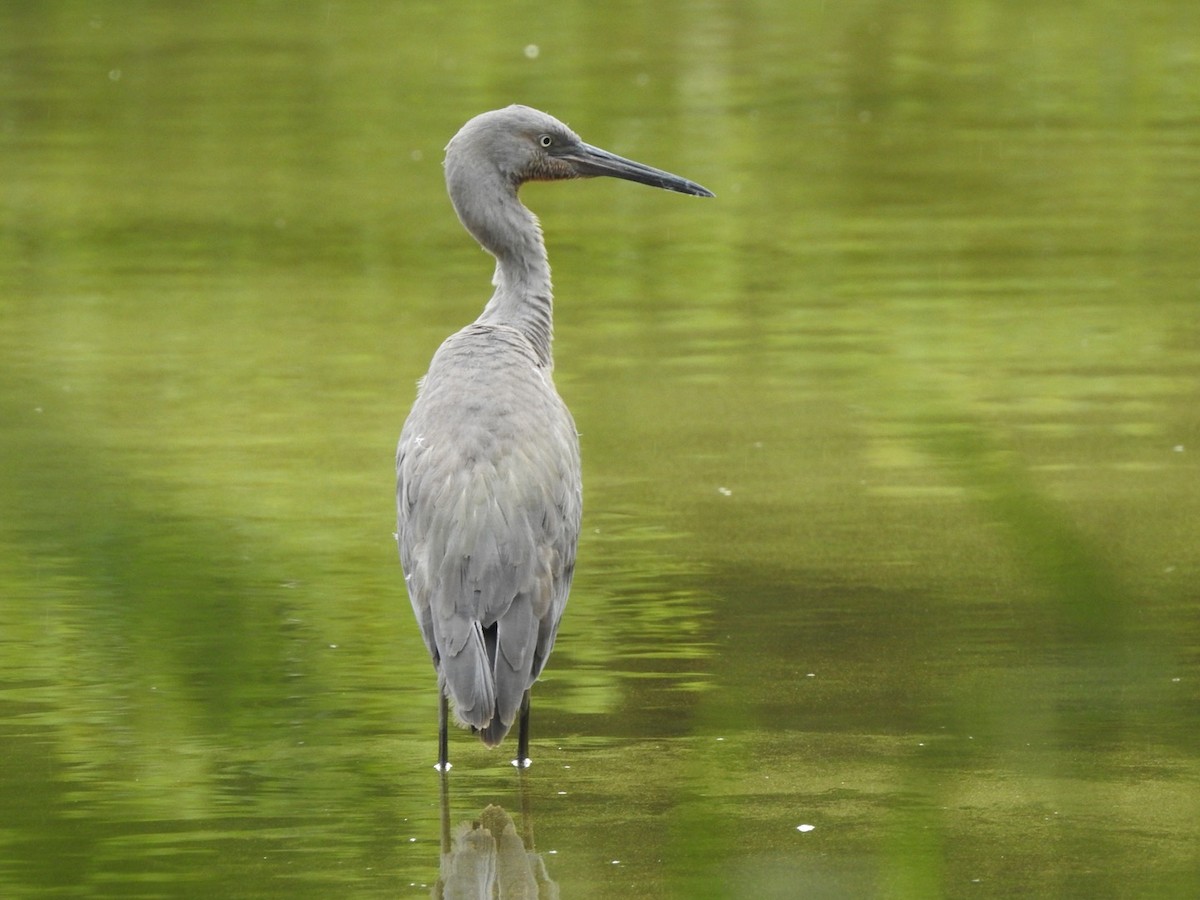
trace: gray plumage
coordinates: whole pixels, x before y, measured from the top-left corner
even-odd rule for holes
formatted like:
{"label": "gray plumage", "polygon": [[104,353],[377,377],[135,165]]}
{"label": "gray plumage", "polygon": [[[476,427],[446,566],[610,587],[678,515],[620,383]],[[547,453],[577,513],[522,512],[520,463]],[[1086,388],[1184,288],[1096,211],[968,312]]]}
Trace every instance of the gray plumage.
{"label": "gray plumage", "polygon": [[445,698],[452,700],[456,720],[478,732],[485,744],[496,747],[521,715],[518,764],[526,766],[528,691],[542,671],[555,639],[574,571],[582,498],[579,444],[574,421],[553,385],[551,272],[537,218],[517,199],[522,182],[610,175],[698,196],[712,196],[699,185],[589,146],[553,116],[522,106],[512,106],[470,119],[447,146],[445,169],[448,191],[461,223],[496,260],[494,293],[477,320],[447,339],[435,354],[401,434],[396,458],[399,550],[411,603],[436,669],[443,698],[438,768],[447,769]]}

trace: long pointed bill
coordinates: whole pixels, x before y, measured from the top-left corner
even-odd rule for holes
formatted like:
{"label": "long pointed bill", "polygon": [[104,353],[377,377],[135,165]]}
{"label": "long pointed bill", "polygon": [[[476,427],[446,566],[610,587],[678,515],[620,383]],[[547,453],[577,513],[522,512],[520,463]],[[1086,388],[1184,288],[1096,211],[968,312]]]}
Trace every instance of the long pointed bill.
{"label": "long pointed bill", "polygon": [[703,197],[714,197],[713,193],[699,184],[670,173],[621,157],[599,148],[586,144],[580,144],[560,158],[572,165],[578,175],[582,177],[606,176],[619,178],[655,187],[685,194]]}

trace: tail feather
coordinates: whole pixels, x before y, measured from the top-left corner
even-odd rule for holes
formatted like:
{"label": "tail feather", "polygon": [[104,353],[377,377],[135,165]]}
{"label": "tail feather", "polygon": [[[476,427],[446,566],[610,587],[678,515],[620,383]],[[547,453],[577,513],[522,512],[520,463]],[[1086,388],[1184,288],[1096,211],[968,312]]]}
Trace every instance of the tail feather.
{"label": "tail feather", "polygon": [[519,594],[500,619],[486,628],[476,621],[464,623],[470,630],[457,653],[441,655],[441,673],[446,692],[452,701],[456,720],[479,735],[484,744],[491,748],[497,747],[510,730],[518,715],[523,697],[530,684],[538,633],[538,624],[528,595]]}
{"label": "tail feather", "polygon": [[487,726],[476,730],[482,742],[490,749],[494,749],[501,743],[512,727],[512,722],[503,722],[499,716],[495,716]]}
{"label": "tail feather", "polygon": [[446,691],[453,703],[455,717],[460,724],[476,729],[484,728],[492,719],[496,705],[495,687],[481,629],[478,623],[471,623],[472,631],[457,654],[443,654],[440,661],[442,680]]}
{"label": "tail feather", "polygon": [[506,724],[505,731],[515,720],[525,692],[530,683],[538,626],[529,597],[525,594],[518,594],[504,615],[496,624],[497,631],[496,650],[491,660],[494,679],[497,717]]}

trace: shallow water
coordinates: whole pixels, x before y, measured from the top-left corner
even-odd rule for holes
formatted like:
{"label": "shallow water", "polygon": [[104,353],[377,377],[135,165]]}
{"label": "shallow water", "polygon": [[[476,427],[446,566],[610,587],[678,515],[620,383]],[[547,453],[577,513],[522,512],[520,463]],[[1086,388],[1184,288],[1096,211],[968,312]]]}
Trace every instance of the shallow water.
{"label": "shallow water", "polygon": [[[468,4],[452,19],[441,5],[216,4],[199,7],[73,3],[0,10],[0,498],[0,891],[6,896],[447,896],[488,848],[469,823],[501,806],[562,897],[1187,896],[1200,890],[1200,525],[1200,118],[1200,20],[1168,2],[1048,9],[984,3],[710,4],[701,6]],[[392,453],[417,380],[442,337],[476,316],[488,294],[489,261],[462,232],[443,194],[440,148],[471,114],[516,100],[555,112],[593,143],[698,180],[718,194],[706,202],[607,180],[525,189],[547,232],[557,291],[556,381],[578,420],[585,457],[585,528],[571,603],[534,706],[534,766],[523,776],[463,733],[453,735],[446,795],[435,772],[435,685],[393,555]]]}

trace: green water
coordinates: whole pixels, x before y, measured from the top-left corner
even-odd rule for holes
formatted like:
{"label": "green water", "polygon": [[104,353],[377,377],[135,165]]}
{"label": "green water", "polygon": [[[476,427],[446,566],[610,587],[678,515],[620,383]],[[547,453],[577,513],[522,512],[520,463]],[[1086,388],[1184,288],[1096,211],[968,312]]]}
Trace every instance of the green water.
{"label": "green water", "polygon": [[[10,3],[0,7],[0,887],[3,897],[423,897],[467,863],[440,853],[491,804],[504,808],[563,898],[1187,897],[1200,893],[1200,18],[1187,2],[567,3]],[[533,768],[520,781],[507,759],[457,732],[445,797],[435,772],[436,688],[394,558],[393,447],[419,378],[442,337],[474,318],[489,294],[490,261],[461,230],[443,193],[440,148],[470,115],[517,100],[553,112],[595,144],[694,179],[718,194],[707,202],[608,180],[525,189],[546,230],[557,290],[557,381],[583,433],[586,512],[575,585],[553,658],[534,695]]]}

